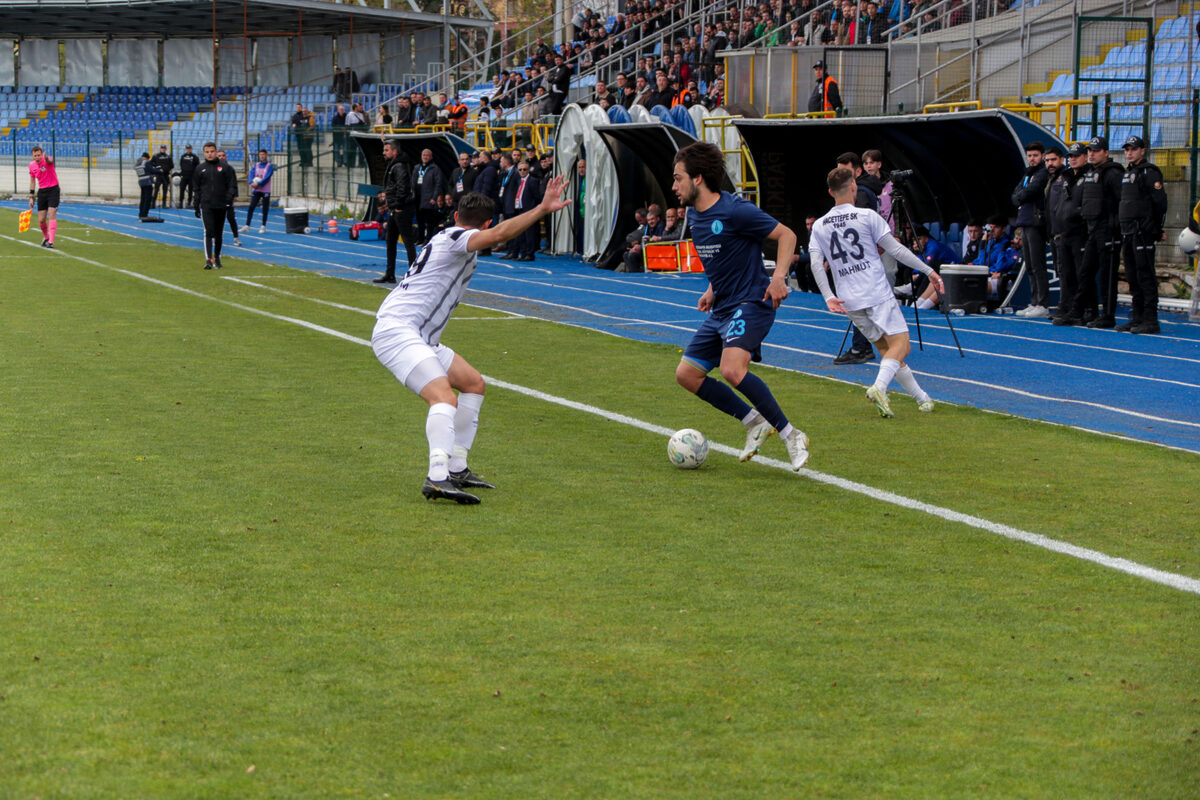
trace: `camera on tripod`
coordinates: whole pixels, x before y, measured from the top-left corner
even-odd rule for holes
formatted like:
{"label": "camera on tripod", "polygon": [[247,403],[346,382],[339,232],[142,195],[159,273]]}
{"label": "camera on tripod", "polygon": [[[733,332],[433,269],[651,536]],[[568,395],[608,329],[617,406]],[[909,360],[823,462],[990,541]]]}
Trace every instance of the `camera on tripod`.
{"label": "camera on tripod", "polygon": [[893,183],[898,183],[903,182],[913,177],[914,172],[911,168],[906,170],[896,170],[890,173],[890,178]]}

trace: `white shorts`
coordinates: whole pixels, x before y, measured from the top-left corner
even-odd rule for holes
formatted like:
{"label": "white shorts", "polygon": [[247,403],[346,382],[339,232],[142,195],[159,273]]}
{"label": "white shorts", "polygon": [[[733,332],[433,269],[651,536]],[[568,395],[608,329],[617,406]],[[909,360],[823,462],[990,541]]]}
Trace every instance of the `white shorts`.
{"label": "white shorts", "polygon": [[439,377],[446,377],[455,355],[452,349],[441,344],[429,345],[414,327],[392,322],[377,323],[372,335],[372,348],[380,362],[392,372],[398,380],[415,393],[419,394],[431,381]]}
{"label": "white shorts", "polygon": [[907,323],[895,298],[890,298],[880,304],[862,309],[847,312],[852,322],[869,341],[875,342],[885,335],[908,334]]}

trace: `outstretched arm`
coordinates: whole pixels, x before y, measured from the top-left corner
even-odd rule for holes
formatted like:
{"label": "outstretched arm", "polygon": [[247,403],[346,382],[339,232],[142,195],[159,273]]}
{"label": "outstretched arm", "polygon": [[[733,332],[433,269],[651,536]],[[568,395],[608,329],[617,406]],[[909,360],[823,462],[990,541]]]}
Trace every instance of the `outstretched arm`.
{"label": "outstretched arm", "polygon": [[568,178],[560,174],[549,182],[543,199],[535,208],[520,215],[504,221],[494,227],[487,228],[471,236],[467,246],[468,251],[491,249],[518,236],[545,216],[560,210],[570,204],[570,199],[560,199]]}

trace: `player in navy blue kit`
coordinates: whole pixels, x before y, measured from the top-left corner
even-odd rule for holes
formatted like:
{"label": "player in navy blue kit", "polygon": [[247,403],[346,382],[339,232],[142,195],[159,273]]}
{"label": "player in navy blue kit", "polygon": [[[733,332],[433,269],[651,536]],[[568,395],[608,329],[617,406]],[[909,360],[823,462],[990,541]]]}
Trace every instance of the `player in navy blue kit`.
{"label": "player in navy blue kit", "polygon": [[[675,373],[679,384],[713,406],[743,422],[747,431],[746,444],[740,457],[743,462],[752,458],[771,434],[778,432],[786,445],[792,468],[799,471],[808,459],[808,437],[790,423],[765,383],[748,370],[751,361],[761,361],[761,344],[769,332],[778,307],[789,294],[785,281],[797,241],[795,233],[747,201],[719,190],[725,176],[723,153],[712,143],[698,142],[681,149],[674,160],[673,189],[682,204],[691,207],[687,217],[693,240],[711,285],[698,301],[698,310],[710,314],[690,342]],[[764,238],[777,243],[776,270],[768,279],[761,250]],[[728,385],[707,376],[717,366]],[[736,395],[730,385],[750,401],[750,406]]]}

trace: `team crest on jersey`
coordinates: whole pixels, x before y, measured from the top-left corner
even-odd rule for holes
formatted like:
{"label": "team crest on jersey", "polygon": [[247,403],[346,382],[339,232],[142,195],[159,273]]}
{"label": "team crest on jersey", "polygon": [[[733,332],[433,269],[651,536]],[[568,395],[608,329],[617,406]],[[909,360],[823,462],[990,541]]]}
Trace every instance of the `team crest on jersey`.
{"label": "team crest on jersey", "polygon": [[711,230],[712,234],[720,234],[723,230],[723,224],[721,220],[714,220],[711,225]]}

